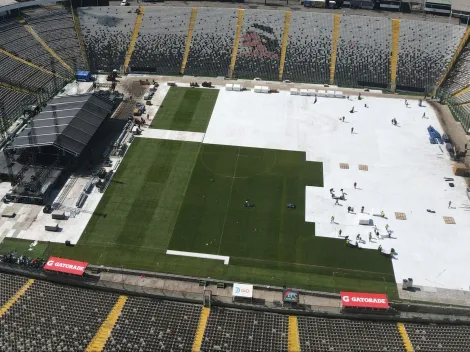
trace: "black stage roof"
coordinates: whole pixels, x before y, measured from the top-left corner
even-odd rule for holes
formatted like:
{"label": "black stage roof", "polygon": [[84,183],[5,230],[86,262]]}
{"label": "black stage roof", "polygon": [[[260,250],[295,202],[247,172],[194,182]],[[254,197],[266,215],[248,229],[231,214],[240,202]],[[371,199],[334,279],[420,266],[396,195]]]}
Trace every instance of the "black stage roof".
{"label": "black stage roof", "polygon": [[64,150],[76,156],[80,154],[99,127],[105,118],[109,115],[113,108],[113,102],[102,96],[91,93],[61,97],[57,97],[50,101],[44,110],[30,121],[26,127],[19,135],[15,137],[9,149],[36,147],[48,145],[52,145]]}

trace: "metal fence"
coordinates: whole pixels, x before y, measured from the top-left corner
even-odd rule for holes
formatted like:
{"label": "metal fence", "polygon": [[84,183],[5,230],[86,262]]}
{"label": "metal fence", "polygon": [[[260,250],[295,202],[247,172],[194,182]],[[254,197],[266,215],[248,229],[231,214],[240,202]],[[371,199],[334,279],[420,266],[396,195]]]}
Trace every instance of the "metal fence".
{"label": "metal fence", "polygon": [[465,131],[468,132],[470,129],[470,111],[465,109],[463,105],[460,105],[453,100],[454,99],[450,99],[446,101],[446,102],[455,119],[461,123]]}

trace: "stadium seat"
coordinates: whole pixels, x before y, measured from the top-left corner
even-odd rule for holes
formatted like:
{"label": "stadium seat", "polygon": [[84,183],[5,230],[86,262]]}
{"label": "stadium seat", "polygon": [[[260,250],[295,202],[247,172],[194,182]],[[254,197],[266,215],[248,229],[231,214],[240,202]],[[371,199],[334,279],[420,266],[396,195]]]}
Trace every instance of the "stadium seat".
{"label": "stadium seat", "polygon": [[202,343],[201,350],[206,351],[222,350],[223,351],[287,351],[288,316],[276,314],[213,307],[210,312],[209,318]]}
{"label": "stadium seat", "polygon": [[433,324],[405,324],[406,330],[415,351],[425,351],[429,352],[440,351],[465,351],[469,349],[470,341],[470,326],[441,325]]}
{"label": "stadium seat", "polygon": [[341,18],[338,42],[337,47],[337,55],[335,75],[335,82],[337,85],[354,87],[361,86],[373,86],[386,88],[390,82],[390,67],[391,45],[392,25],[391,19],[362,16],[343,16]]}
{"label": "stadium seat", "polygon": [[[37,280],[26,292],[0,319],[0,329],[2,333],[0,337],[0,345],[3,351],[61,351],[84,351],[109,313],[117,299],[119,295],[103,292],[59,285]],[[5,276],[1,273],[0,278]]]}
{"label": "stadium seat", "polygon": [[191,8],[175,8],[153,7],[146,7],[140,31],[130,63],[131,70],[135,71],[154,72],[158,74],[165,74],[174,75],[179,74],[184,54],[186,40],[191,13]]}
{"label": "stadium seat", "polygon": [[39,7],[32,9],[28,9],[24,11],[24,19],[46,43],[49,47],[57,53],[69,66],[75,72],[85,67],[77,35],[75,29],[72,15],[70,9],[62,6],[54,4],[46,7]]}
{"label": "stadium seat", "polygon": [[232,9],[199,8],[194,29],[191,46],[185,71],[185,74],[199,76],[226,76],[229,69],[231,58],[231,53],[234,41],[237,22],[237,9]]}
{"label": "stadium seat", "polygon": [[79,16],[81,29],[88,57],[89,64],[92,71],[102,70],[106,72],[110,72],[115,69],[120,70],[124,63],[126,54],[128,49],[136,19],[136,10],[139,8],[135,6],[122,7],[86,7],[77,9]]}
{"label": "stadium seat", "polygon": [[238,78],[247,78],[251,79],[257,77],[267,80],[278,80],[279,76],[279,66],[281,50],[281,44],[284,27],[285,17],[285,12],[277,11],[253,10],[245,10],[244,15],[235,67],[234,72],[234,76]]}
{"label": "stadium seat", "polygon": [[399,40],[399,54],[397,70],[397,86],[416,88],[422,90],[429,92],[433,91],[436,84],[444,73],[447,66],[450,62],[465,32],[465,27],[448,24],[421,21],[401,20]]}
{"label": "stadium seat", "polygon": [[[470,42],[468,42],[461,51],[459,59],[455,64],[453,68],[449,73],[446,80],[442,86],[440,94],[445,97],[450,96],[453,94],[470,85]],[[470,101],[468,99],[465,101]]]}
{"label": "stadium seat", "polygon": [[398,331],[396,323],[390,323],[375,321],[316,318],[311,317],[298,317],[298,324],[300,345],[302,351],[336,351],[340,352],[359,351],[404,351],[403,341]]}
{"label": "stadium seat", "polygon": [[[86,351],[98,331],[106,333],[101,337],[105,352],[134,351],[191,351],[198,331],[202,309],[201,305],[135,296],[128,296],[111,331],[101,330],[119,297],[113,293],[68,286],[36,280],[0,318],[0,351],[25,351],[29,352],[44,351],[71,352]],[[210,310],[202,341],[200,351],[288,351],[289,315],[213,306]],[[396,322],[303,316],[297,316],[297,325],[300,350],[316,352],[405,351],[405,345]],[[414,351],[467,351],[470,344],[470,326],[447,324],[426,324],[404,323],[406,330]],[[4,306],[27,282],[27,278],[0,273],[0,306]]]}
{"label": "stadium seat", "polygon": [[35,102],[35,97],[27,94],[6,88],[0,87],[0,102],[4,103],[5,114],[5,118],[9,123],[13,122],[16,118],[20,116],[23,109]]}
{"label": "stadium seat", "polygon": [[0,306],[2,306],[21,288],[26,284],[27,280],[26,278],[18,276],[5,274],[1,273],[0,276],[0,288],[1,286],[0,294]]}
{"label": "stadium seat", "polygon": [[[60,78],[47,73],[42,72],[35,68],[27,65],[0,53],[0,80],[7,83],[16,85],[34,91],[38,89],[48,87],[55,79],[58,89],[62,88],[62,87],[65,82]],[[11,74],[11,72],[15,72],[15,74]]]}
{"label": "stadium seat", "polygon": [[0,22],[0,47],[8,52],[17,56],[38,66],[45,68],[51,72],[55,72],[65,77],[73,75],[45,50],[39,42],[17,21],[12,19],[13,20],[4,20]]}
{"label": "stadium seat", "polygon": [[198,325],[200,314],[202,309],[200,305],[189,304],[135,297],[129,297],[111,334],[106,344],[104,351],[190,351]]}
{"label": "stadium seat", "polygon": [[283,79],[298,82],[312,82],[325,84],[329,83],[330,73],[330,62],[332,45],[333,29],[333,15],[324,13],[306,12],[293,12],[291,18],[284,69]]}

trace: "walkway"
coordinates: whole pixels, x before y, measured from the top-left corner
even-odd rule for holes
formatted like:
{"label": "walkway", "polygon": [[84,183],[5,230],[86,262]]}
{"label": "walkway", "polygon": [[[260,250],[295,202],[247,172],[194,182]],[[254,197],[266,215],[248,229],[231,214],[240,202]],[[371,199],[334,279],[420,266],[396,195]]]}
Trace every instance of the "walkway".
{"label": "walkway", "polygon": [[[195,282],[141,276],[116,273],[100,272],[100,281],[108,287],[123,288],[132,292],[142,292],[150,294],[157,294],[172,297],[176,297],[196,299],[201,299],[204,291],[204,287]],[[340,303],[340,299],[329,298],[300,294],[300,305],[309,306],[310,310],[314,310],[329,311],[337,313],[339,309]],[[253,290],[253,299],[259,301],[263,301],[264,305],[274,307],[279,307],[279,303],[282,302],[282,291],[265,290],[257,288]],[[206,290],[210,290],[213,296],[217,296],[217,300],[228,303],[232,302],[232,287],[219,288],[215,285],[210,285],[205,287]]]}
{"label": "walkway", "polygon": [[141,135],[136,137],[159,139],[176,140],[194,142],[203,142],[205,134],[196,132],[179,131],[159,129],[148,128],[143,130]]}

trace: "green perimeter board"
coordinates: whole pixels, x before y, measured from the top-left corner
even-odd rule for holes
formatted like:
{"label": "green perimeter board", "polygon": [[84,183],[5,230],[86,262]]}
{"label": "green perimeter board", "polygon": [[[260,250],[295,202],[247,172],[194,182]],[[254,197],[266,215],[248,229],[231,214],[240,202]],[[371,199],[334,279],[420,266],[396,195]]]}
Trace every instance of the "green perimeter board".
{"label": "green perimeter board", "polygon": [[123,246],[131,252],[142,247],[155,250],[166,250],[191,173],[201,145],[200,143],[173,141],[152,139],[136,138],[132,144],[110,185],[105,193],[79,241],[80,245],[106,244],[110,246]]}
{"label": "green perimeter board", "polygon": [[[315,224],[305,222],[305,186],[323,187],[323,174],[322,163],[306,161],[305,153],[297,152],[204,144],[199,154],[170,242],[169,249],[184,251],[226,255],[231,257],[231,264],[272,269],[293,270],[307,273],[311,270],[331,273],[331,268],[340,268],[347,271],[361,270],[365,272],[385,273],[389,274],[393,273],[391,261],[370,250],[355,250],[346,247],[344,241],[315,236]],[[242,205],[246,199],[255,204],[255,208],[247,208]],[[286,207],[287,203],[293,203],[298,207],[294,210]]]}
{"label": "green perimeter board", "polygon": [[213,109],[215,105],[219,91],[218,89],[195,88],[171,87],[168,92],[150,126],[151,128],[173,130],[199,132],[205,133],[212,114]]}

